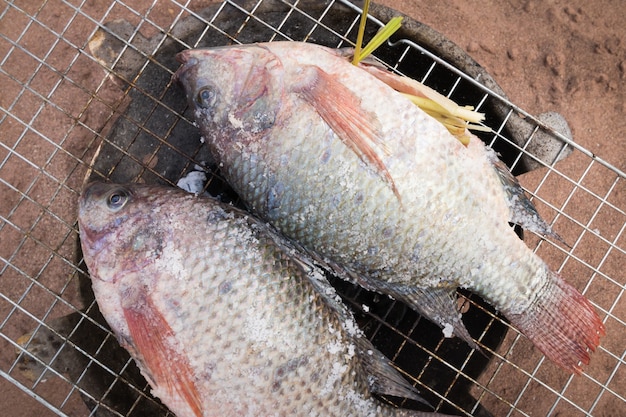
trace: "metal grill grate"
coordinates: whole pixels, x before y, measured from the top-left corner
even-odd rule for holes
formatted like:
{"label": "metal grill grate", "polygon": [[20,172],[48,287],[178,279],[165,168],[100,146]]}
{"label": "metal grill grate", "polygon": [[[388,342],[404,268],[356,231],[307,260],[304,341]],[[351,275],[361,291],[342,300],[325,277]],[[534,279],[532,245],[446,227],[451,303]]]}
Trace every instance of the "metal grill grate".
{"label": "metal grill grate", "polygon": [[[167,415],[167,410],[149,396],[147,385],[104,325],[89,289],[77,251],[76,202],[86,174],[117,180],[173,183],[193,169],[207,170],[209,192],[235,200],[218,176],[190,121],[180,87],[169,80],[177,65],[173,53],[188,47],[271,40],[304,40],[339,47],[353,43],[360,10],[345,1],[240,1],[215,4],[158,0],[131,3],[46,0],[6,3],[0,14],[0,190],[0,376],[3,408],[19,415],[104,416]],[[400,304],[336,281],[370,339],[392,360],[438,410],[461,415],[489,416],[548,415],[617,415],[626,408],[624,270],[626,255],[624,183],[626,175],[510,103],[490,77],[455,49],[413,21],[392,44],[385,45],[376,54],[387,66],[428,84],[462,104],[470,104],[487,113],[487,124],[495,133],[481,135],[518,174],[540,165],[524,176],[524,184],[543,215],[572,247],[568,248],[527,235],[525,241],[592,301],[607,326],[607,336],[583,376],[573,377],[562,372],[533,349],[530,342],[513,329],[476,296],[465,294],[464,321],[484,351],[484,356],[456,340],[442,339],[440,330]],[[369,36],[393,12],[379,6],[373,10]],[[548,156],[535,145],[550,140],[558,137],[556,152]],[[554,158],[572,154],[556,164]]]}

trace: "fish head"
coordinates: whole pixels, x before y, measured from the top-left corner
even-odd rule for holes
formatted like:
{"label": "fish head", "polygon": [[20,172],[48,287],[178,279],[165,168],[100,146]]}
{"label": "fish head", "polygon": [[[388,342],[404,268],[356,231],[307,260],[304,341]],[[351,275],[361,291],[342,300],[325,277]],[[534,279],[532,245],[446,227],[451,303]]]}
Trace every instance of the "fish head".
{"label": "fish head", "polygon": [[122,274],[141,269],[158,257],[162,251],[163,236],[159,228],[155,227],[156,220],[151,215],[154,208],[145,189],[131,185],[110,184],[99,182],[92,182],[85,187],[79,200],[78,220],[82,251],[92,278],[114,283]]}
{"label": "fish head", "polygon": [[249,139],[265,135],[274,125],[281,105],[282,65],[278,57],[262,44],[245,45],[186,50],[178,54],[177,59],[183,64],[173,77],[185,88],[189,106],[193,109],[195,118],[199,122],[202,133],[209,139],[215,140],[245,137]]}

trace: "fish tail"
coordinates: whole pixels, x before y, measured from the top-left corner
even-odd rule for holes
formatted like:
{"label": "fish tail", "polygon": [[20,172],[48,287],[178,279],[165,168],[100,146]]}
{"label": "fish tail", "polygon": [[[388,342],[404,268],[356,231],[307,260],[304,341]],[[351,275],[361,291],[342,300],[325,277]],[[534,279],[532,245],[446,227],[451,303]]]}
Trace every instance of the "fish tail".
{"label": "fish tail", "polygon": [[605,326],[589,301],[572,286],[563,280],[556,272],[548,271],[549,278],[548,282],[532,305],[522,313],[506,315],[508,319],[523,333],[551,360],[566,370],[578,374],[582,373],[581,364],[588,365],[590,358],[590,351],[595,351],[600,342],[600,337],[605,335]]}

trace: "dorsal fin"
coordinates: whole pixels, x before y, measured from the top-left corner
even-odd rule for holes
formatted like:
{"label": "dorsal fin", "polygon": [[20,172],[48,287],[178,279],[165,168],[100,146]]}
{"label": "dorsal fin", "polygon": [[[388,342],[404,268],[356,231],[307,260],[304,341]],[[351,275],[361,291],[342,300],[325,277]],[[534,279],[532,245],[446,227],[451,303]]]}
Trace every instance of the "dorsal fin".
{"label": "dorsal fin", "polygon": [[518,180],[513,175],[502,161],[497,156],[494,151],[486,148],[488,159],[497,175],[505,190],[510,211],[510,221],[532,232],[545,237],[551,237],[565,244],[564,240],[541,218],[533,203],[526,195]]}

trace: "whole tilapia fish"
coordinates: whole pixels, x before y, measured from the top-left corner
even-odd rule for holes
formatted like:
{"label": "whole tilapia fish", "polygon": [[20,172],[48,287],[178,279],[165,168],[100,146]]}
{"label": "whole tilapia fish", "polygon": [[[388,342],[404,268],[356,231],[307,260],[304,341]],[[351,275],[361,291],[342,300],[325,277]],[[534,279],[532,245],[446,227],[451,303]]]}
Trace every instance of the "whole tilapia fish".
{"label": "whole tilapia fish", "polygon": [[179,417],[220,416],[432,416],[436,415],[392,408],[375,400],[370,392],[420,399],[415,391],[359,331],[352,317],[318,269],[263,224],[240,211],[213,199],[197,197],[176,189],[152,186],[93,183],[84,190],[80,200],[79,223],[82,248],[100,310],[124,347],[129,351],[158,397]]}
{"label": "whole tilapia fish", "polygon": [[462,323],[454,302],[456,287],[469,288],[493,304],[547,356],[568,371],[581,372],[580,362],[588,364],[589,351],[595,349],[605,328],[588,300],[555,273],[518,238],[507,222],[511,221],[543,235],[556,236],[540,217],[513,176],[492,151],[473,135],[467,147],[401,93],[413,93],[414,81],[394,75],[375,66],[350,64],[344,51],[296,42],[269,43],[182,51],[177,57],[183,64],[174,77],[182,83],[200,129],[227,180],[252,210],[277,227],[280,231],[336,265],[336,270],[367,287],[403,300],[444,328],[444,333],[453,332],[475,346]]}

